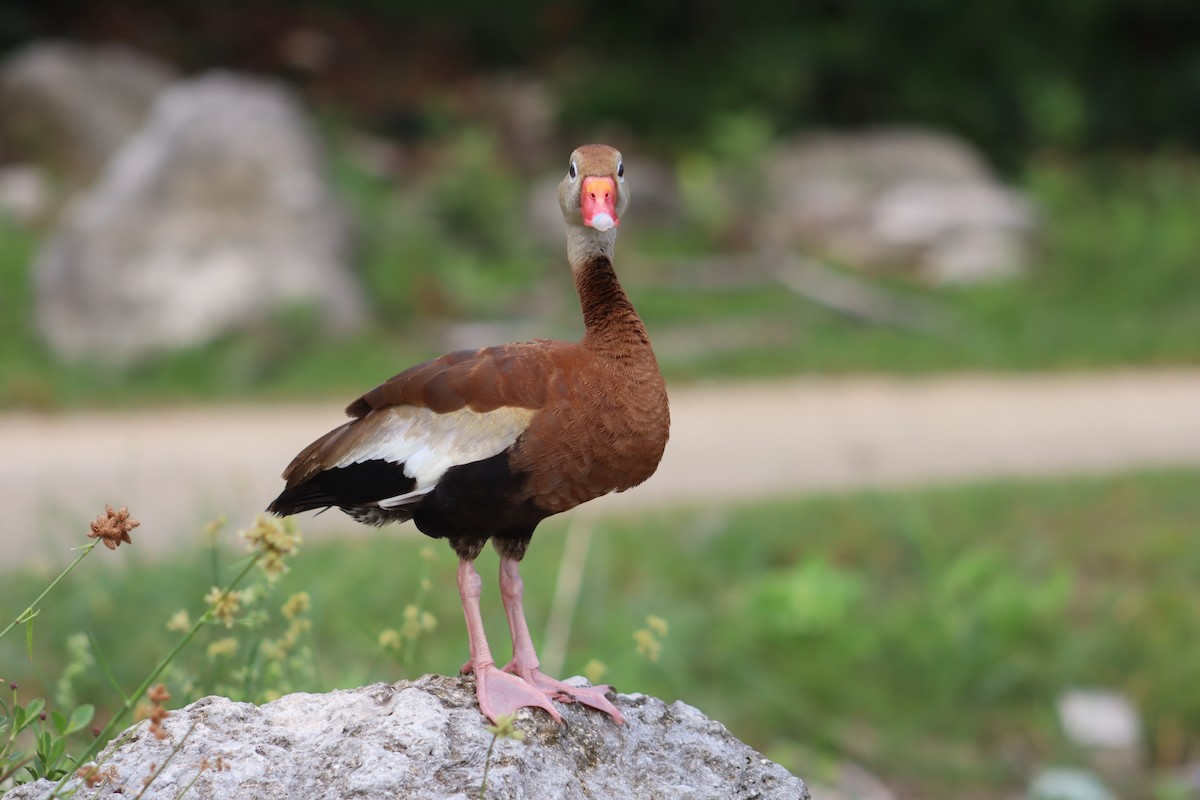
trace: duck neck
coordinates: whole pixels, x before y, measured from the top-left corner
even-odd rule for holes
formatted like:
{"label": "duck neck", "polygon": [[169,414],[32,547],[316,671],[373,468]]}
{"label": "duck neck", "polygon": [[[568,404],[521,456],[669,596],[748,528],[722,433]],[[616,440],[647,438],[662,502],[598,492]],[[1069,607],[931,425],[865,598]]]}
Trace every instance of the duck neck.
{"label": "duck neck", "polygon": [[595,349],[615,348],[649,348],[649,339],[644,325],[620,284],[608,255],[596,252],[581,263],[572,266],[585,326],[584,344]]}

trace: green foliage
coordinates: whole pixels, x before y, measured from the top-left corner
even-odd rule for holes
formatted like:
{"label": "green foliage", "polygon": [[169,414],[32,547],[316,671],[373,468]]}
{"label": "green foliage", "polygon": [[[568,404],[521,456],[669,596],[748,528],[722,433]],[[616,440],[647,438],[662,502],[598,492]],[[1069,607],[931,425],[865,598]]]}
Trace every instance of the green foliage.
{"label": "green foliage", "polygon": [[[95,709],[90,704],[73,708],[68,716],[58,711],[47,711],[44,699],[35,697],[24,706],[18,705],[18,686],[14,683],[10,685],[11,699],[8,703],[0,698],[0,739],[4,740],[0,750],[0,793],[8,779],[18,784],[42,778],[57,780],[67,773],[71,761],[66,752],[69,737],[86,729],[92,718]],[[22,734],[33,738],[33,752],[27,756],[15,747]]]}
{"label": "green foliage", "polygon": [[522,204],[513,200],[522,196],[525,183],[507,164],[494,137],[477,128],[464,128],[448,139],[430,171],[395,181],[366,174],[347,160],[338,161],[336,179],[356,218],[363,222],[363,276],[368,295],[375,300],[382,324],[392,331],[411,334],[417,325],[433,317],[496,316],[529,289],[541,264],[529,242]]}
{"label": "green foliage", "polygon": [[[1053,709],[1058,693],[1075,686],[1109,687],[1128,693],[1143,712],[1153,762],[1168,767],[1199,757],[1200,697],[1195,685],[1200,655],[1180,643],[1198,640],[1200,623],[1189,601],[1200,566],[1198,472],[1180,472],[1041,484],[1009,483],[921,492],[876,492],[694,512],[652,513],[600,523],[590,548],[581,597],[566,650],[565,673],[593,672],[599,658],[619,689],[680,698],[726,723],[734,733],[802,774],[812,752],[851,759],[931,796],[1022,786],[1029,763],[1062,763],[1075,757],[1058,730]],[[283,689],[323,690],[455,670],[465,655],[452,552],[406,529],[309,543],[271,590],[278,598],[307,592],[311,627],[300,639],[308,667],[297,672],[261,670],[247,687],[231,675],[253,667],[253,642],[284,639],[290,622],[286,615],[243,624],[273,602],[245,603],[232,628],[207,624],[164,676],[180,703],[219,686],[260,701]],[[70,634],[89,629],[119,685],[132,685],[173,641],[165,626],[172,609],[191,606],[216,582],[209,555],[180,553],[161,563],[122,558],[119,568],[64,584],[40,616],[34,656],[40,668],[22,682],[43,695],[71,659]],[[529,618],[536,640],[548,616],[565,543],[562,521],[546,523],[522,565]],[[96,705],[102,718],[113,706],[108,678],[91,672],[73,682],[78,698]],[[485,592],[485,622],[500,653],[508,630],[495,589]],[[11,607],[43,578],[13,574],[0,581],[0,607]],[[22,646],[0,649],[0,675],[28,674]],[[240,641],[231,662],[208,658],[207,647],[232,635]],[[401,629],[420,643],[405,657]],[[440,622],[435,631],[420,622],[427,613]],[[480,557],[481,573],[496,559],[490,552]]]}

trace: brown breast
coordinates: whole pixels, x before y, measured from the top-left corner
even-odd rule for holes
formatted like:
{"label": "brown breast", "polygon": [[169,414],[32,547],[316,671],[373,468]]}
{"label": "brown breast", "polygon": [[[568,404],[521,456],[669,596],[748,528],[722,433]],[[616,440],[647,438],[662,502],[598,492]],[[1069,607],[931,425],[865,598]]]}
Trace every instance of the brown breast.
{"label": "brown breast", "polygon": [[615,350],[590,347],[586,336],[584,342],[555,347],[556,376],[550,381],[546,405],[534,416],[526,433],[515,443],[510,459],[513,468],[527,475],[526,486],[537,506],[550,513],[558,513],[605,494],[625,490],[642,483],[654,473],[662,457],[669,434],[669,408],[665,385],[650,346]]}

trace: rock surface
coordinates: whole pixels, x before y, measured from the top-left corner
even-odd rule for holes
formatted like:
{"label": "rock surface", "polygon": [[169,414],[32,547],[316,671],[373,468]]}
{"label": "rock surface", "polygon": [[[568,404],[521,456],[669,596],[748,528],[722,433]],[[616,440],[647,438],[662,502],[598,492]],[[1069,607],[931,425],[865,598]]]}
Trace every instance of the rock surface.
{"label": "rock surface", "polygon": [[160,351],[198,345],[292,305],[312,304],[332,330],[347,329],[359,323],[364,302],[347,266],[349,243],[348,225],[325,179],[323,157],[297,102],[278,84],[220,72],[176,84],[161,94],[146,125],[114,155],[97,184],[74,203],[35,264],[38,326],[57,352],[66,357],[123,363]]}
{"label": "rock surface", "polygon": [[1030,203],[1019,193],[998,183],[980,156],[964,142],[944,134],[917,129],[884,129],[850,134],[810,135],[779,146],[765,160],[767,211],[762,217],[759,236],[773,247],[796,245],[872,271],[908,269],[933,284],[968,283],[1010,277],[1024,269],[1037,221]]}
{"label": "rock surface", "polygon": [[68,42],[48,41],[31,44],[14,53],[0,67],[0,138],[8,155],[39,164],[69,185],[78,186],[94,180],[116,150],[140,127],[158,95],[175,79],[171,69],[149,57],[120,46],[91,46]]}
{"label": "rock surface", "polygon": [[[408,800],[473,800],[478,797],[491,735],[477,709],[471,679],[427,676],[419,680],[323,694],[293,694],[261,707],[208,696],[170,715],[164,724],[168,736],[161,741],[148,733],[146,721],[133,727],[131,741],[102,753],[103,771],[112,778],[91,789],[72,779],[76,800],[134,796],[154,769],[165,766],[142,798],[176,798],[194,781],[185,796],[197,800],[300,798],[404,798]],[[559,726],[543,713],[521,710],[516,723],[525,740],[497,739],[490,763],[486,795],[488,799],[589,800],[808,800],[805,784],[734,738],[723,726],[679,701],[670,705],[642,695],[620,695],[617,702],[628,723],[620,727],[604,715],[575,706],[560,706],[568,725]],[[42,800],[52,786],[44,781],[15,789],[5,800]]]}

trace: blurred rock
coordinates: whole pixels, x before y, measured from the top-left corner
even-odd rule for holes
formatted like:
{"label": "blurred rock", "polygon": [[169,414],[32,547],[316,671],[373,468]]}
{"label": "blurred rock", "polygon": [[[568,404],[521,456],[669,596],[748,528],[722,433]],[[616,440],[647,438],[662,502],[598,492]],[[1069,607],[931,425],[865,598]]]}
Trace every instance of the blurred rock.
{"label": "blurred rock", "polygon": [[[628,723],[620,727],[609,717],[578,705],[559,705],[567,724],[556,724],[545,712],[521,709],[514,722],[524,739],[493,739],[479,713],[471,679],[426,676],[421,679],[321,694],[291,694],[260,707],[209,696],[169,715],[163,723],[165,740],[149,735],[145,720],[100,753],[106,779],[91,789],[74,777],[66,785],[75,798],[143,797],[147,800],[185,796],[199,800],[271,800],[287,798],[404,798],[408,800],[468,800],[479,797],[485,764],[490,754],[486,797],[500,799],[561,800],[580,798],[619,800],[686,798],[690,800],[809,800],[804,783],[732,736],[725,727],[680,701],[670,704],[642,695],[619,695],[617,703]],[[12,789],[8,800],[42,800],[54,784],[44,780]],[[144,791],[142,782],[160,770]]]}
{"label": "blurred rock", "polygon": [[895,795],[888,786],[864,768],[852,762],[844,761],[835,766],[833,775],[820,783],[810,782],[809,787],[814,796],[823,800],[895,800]]}
{"label": "blurred rock", "polygon": [[997,183],[980,157],[965,143],[946,135],[917,129],[887,129],[861,133],[811,135],[782,145],[766,156],[767,206],[758,235],[769,248],[796,245],[872,271],[911,270],[933,284],[978,282],[1010,277],[1024,270],[1036,221],[1031,205],[1021,194]]}
{"label": "blurred rock", "polygon": [[32,224],[45,213],[51,203],[51,189],[45,174],[41,169],[31,164],[19,164],[0,168],[0,215],[6,216],[26,225]]}
{"label": "blurred rock", "polygon": [[1116,692],[1100,690],[1072,690],[1059,697],[1057,704],[1059,717],[1064,730],[1073,743],[1083,747],[1122,748],[1138,747],[1141,743],[1141,725],[1138,713],[1132,702],[1125,696]]}
{"label": "blurred rock", "polygon": [[0,140],[8,156],[37,163],[68,184],[69,188],[88,184],[99,174],[110,157],[142,125],[156,97],[175,79],[171,69],[156,60],[120,46],[95,46],[55,41],[33,43],[14,53],[0,65]]}
{"label": "blurred rock", "polygon": [[1091,766],[1103,775],[1115,780],[1120,776],[1130,776],[1144,769],[1144,751],[1140,716],[1134,704],[1125,695],[1112,691],[1075,689],[1060,696],[1057,702],[1058,715],[1065,734],[1072,743],[1084,749]]}
{"label": "blurred rock", "polygon": [[1028,792],[1029,800],[1116,800],[1116,796],[1097,776],[1084,770],[1065,768],[1051,768],[1043,771],[1034,778],[1030,785]]}
{"label": "blurred rock", "polygon": [[290,306],[313,305],[330,331],[345,331],[360,324],[364,300],[347,267],[350,245],[347,223],[326,182],[323,155],[296,100],[278,84],[218,72],[178,84],[161,95],[144,127],[117,152],[96,184],[73,203],[35,263],[38,327],[61,356],[124,363],[161,351],[198,345]]}

